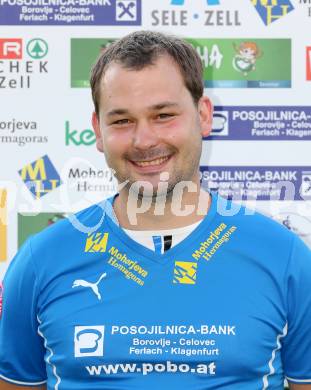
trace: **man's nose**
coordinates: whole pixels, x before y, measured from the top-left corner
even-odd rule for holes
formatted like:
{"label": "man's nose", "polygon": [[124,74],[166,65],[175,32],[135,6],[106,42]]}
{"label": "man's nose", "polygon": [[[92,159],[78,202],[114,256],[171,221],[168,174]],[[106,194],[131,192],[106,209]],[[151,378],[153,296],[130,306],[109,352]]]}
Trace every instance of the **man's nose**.
{"label": "man's nose", "polygon": [[135,128],[133,139],[133,146],[138,149],[148,149],[157,145],[158,143],[158,135],[155,128],[152,125],[149,121],[145,120],[143,121],[138,121]]}

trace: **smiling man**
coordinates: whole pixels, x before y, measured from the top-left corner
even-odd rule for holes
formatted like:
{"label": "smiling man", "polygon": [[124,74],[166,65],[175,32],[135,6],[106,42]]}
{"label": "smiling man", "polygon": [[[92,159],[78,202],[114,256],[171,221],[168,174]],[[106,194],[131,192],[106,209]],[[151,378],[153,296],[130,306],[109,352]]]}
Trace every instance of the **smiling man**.
{"label": "smiling man", "polygon": [[13,390],[28,387],[52,390],[133,389],[201,390],[217,388],[227,390],[282,389],[285,377],[289,381],[291,390],[311,390],[311,252],[295,235],[279,224],[259,214],[252,213],[200,188],[199,164],[203,137],[208,135],[211,129],[212,109],[209,99],[203,96],[202,63],[194,48],[181,39],[154,32],[141,31],[131,34],[112,44],[101,54],[92,71],[91,84],[95,111],[92,118],[98,150],[103,152],[120,185],[119,194],[83,211],[68,220],[63,220],[28,240],[12,262],[3,282],[3,311],[0,323],[0,389]]}

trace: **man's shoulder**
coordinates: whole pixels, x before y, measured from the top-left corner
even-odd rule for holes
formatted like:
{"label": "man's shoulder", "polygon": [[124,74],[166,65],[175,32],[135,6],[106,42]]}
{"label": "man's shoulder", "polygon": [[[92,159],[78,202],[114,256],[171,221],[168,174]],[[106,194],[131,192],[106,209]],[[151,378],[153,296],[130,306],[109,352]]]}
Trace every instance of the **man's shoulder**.
{"label": "man's shoulder", "polygon": [[76,213],[68,214],[67,213],[66,218],[62,219],[31,237],[31,245],[35,253],[49,249],[55,252],[61,251],[69,247],[74,247],[75,243],[85,239],[86,236],[97,231],[104,229],[106,216],[110,214],[111,204],[110,199],[106,199],[101,202],[90,206]]}
{"label": "man's shoulder", "polygon": [[273,219],[272,215],[265,214],[259,211],[255,207],[254,209],[230,200],[230,201],[227,200],[218,196],[218,203],[217,214],[221,217],[229,224],[236,225],[239,231],[246,237],[262,240],[266,243],[271,242],[291,242],[296,235],[296,234],[289,229],[277,220]]}

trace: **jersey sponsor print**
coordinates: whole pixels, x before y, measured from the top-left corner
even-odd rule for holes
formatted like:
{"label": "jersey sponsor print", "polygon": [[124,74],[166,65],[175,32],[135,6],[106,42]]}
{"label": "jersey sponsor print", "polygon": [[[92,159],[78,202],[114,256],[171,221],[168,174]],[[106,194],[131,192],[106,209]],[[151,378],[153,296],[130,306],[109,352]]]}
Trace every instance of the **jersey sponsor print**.
{"label": "jersey sponsor print", "polygon": [[[211,207],[208,214],[185,239],[163,252],[150,249],[135,241],[106,214],[101,224],[94,229],[103,216],[104,206],[93,206],[75,215],[83,229],[77,229],[66,219],[61,220],[28,240],[13,261],[5,278],[6,291],[3,302],[4,310],[0,323],[0,376],[13,383],[40,384],[47,380],[48,387],[60,390],[101,389],[213,389],[238,390],[283,388],[284,374],[292,381],[304,384],[311,380],[311,337],[310,332],[311,310],[311,296],[309,286],[311,275],[311,251],[290,231],[278,223],[256,213],[251,215],[242,207],[233,215],[222,215],[219,210],[232,207],[231,203],[213,194]],[[16,338],[25,340],[16,352],[15,343]],[[23,305],[23,312],[15,309]]]}

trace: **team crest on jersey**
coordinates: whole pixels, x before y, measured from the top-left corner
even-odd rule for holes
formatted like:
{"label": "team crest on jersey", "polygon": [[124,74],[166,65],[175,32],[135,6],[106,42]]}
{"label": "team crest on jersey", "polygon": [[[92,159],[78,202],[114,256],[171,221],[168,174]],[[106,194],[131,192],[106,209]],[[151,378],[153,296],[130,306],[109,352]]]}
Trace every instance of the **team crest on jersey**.
{"label": "team crest on jersey", "polygon": [[84,251],[87,252],[106,252],[107,245],[108,241],[108,233],[90,233],[87,238]]}
{"label": "team crest on jersey", "polygon": [[0,282],[0,319],[2,314],[3,296],[3,284],[4,283]]}
{"label": "team crest on jersey", "polygon": [[174,274],[173,279],[173,283],[178,284],[196,284],[197,268],[197,262],[175,261]]}
{"label": "team crest on jersey", "polygon": [[103,356],[104,338],[104,334],[105,326],[75,326],[74,341],[74,356],[76,357],[99,356]]}

